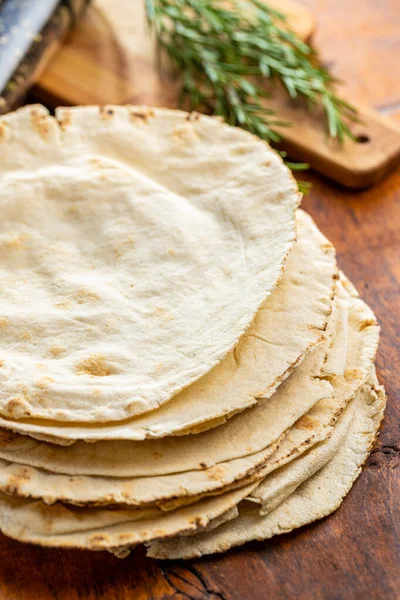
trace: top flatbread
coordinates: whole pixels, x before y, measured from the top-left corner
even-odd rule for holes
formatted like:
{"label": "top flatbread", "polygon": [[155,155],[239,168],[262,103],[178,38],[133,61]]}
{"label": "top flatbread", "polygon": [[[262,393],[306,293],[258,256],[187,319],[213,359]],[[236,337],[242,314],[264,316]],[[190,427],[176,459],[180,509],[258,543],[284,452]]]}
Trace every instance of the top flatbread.
{"label": "top flatbread", "polygon": [[58,110],[58,122],[41,106],[23,108],[0,119],[0,345],[0,414],[11,419],[34,417],[60,421],[111,422],[152,410],[206,373],[225,356],[247,328],[260,305],[273,290],[281,274],[283,262],[295,239],[295,212],[299,199],[296,183],[281,159],[261,139],[212,118],[173,110],[126,107],[82,107]]}
{"label": "top flatbread", "polygon": [[337,271],[334,249],[307,214],[299,210],[297,216],[297,227],[298,239],[286,260],[286,269],[278,286],[262,306],[250,327],[234,349],[215,367],[203,377],[156,410],[132,419],[107,425],[76,424],[72,425],[29,420],[10,421],[0,417],[1,426],[43,438],[43,434],[56,437],[50,438],[58,443],[62,440],[85,439],[89,440],[116,439],[140,440],[146,438],[163,437],[193,428],[209,428],[238,412],[257,403],[257,397],[270,397],[281,383],[301,361],[306,353],[323,339],[328,317],[331,311],[332,299]]}

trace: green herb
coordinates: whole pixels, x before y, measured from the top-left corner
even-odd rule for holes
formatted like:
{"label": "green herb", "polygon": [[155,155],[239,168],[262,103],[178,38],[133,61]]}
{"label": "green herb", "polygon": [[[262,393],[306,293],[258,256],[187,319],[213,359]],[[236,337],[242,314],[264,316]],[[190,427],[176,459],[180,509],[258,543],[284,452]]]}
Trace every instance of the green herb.
{"label": "green herb", "polygon": [[265,106],[264,99],[267,95],[265,84],[267,80],[280,81],[292,98],[304,98],[309,105],[317,104],[321,106],[326,116],[329,135],[341,142],[346,138],[354,139],[347,123],[355,117],[355,110],[334,92],[334,80],[328,70],[319,64],[316,52],[288,29],[284,16],[259,0],[230,1],[229,5],[222,0],[146,0],[147,18],[156,37],[160,49],[164,50],[182,75],[182,99],[188,103],[190,109],[204,110],[221,116],[229,123],[241,126],[269,142],[279,142],[281,137],[274,128],[290,123],[280,121],[279,116]]}

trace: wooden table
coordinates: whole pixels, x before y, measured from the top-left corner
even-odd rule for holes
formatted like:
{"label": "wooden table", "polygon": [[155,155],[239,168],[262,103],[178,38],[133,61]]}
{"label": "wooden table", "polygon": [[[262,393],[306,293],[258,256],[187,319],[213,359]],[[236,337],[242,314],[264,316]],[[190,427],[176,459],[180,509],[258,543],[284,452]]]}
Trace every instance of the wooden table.
{"label": "wooden table", "polygon": [[[0,536],[0,600],[99,600],[165,600],[170,598],[195,600],[340,599],[390,600],[400,598],[400,407],[400,172],[395,172],[377,187],[360,193],[348,192],[313,174],[308,175],[314,187],[302,205],[312,214],[323,231],[336,246],[340,265],[375,311],[382,326],[382,338],[378,358],[378,373],[388,392],[388,408],[379,441],[359,479],[339,510],[323,521],[265,543],[254,543],[220,556],[187,562],[157,562],[146,559],[141,548],[122,561],[105,553],[47,550],[26,546]],[[400,10],[397,0],[357,0],[306,0],[306,4],[316,11],[319,24],[316,43],[336,74],[347,80],[349,89],[355,98],[386,113],[400,112],[400,35]],[[99,60],[110,60],[99,52]]]}

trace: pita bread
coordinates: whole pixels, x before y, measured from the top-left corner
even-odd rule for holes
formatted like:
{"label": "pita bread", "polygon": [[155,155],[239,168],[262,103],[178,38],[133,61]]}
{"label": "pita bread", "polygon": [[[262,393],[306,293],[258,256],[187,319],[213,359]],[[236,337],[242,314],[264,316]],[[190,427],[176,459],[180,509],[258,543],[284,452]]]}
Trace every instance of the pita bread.
{"label": "pita bread", "polygon": [[333,247],[319,231],[309,216],[302,211],[298,211],[297,225],[298,239],[286,262],[286,269],[280,283],[262,307],[251,326],[234,350],[227,355],[218,366],[158,409],[141,417],[110,425],[60,425],[54,422],[31,420],[12,421],[0,419],[1,426],[59,443],[61,439],[83,439],[87,440],[114,439],[140,440],[149,437],[164,437],[178,432],[185,433],[221,424],[229,417],[255,404],[258,397],[269,397],[301,361],[306,353],[323,339],[328,317],[331,311],[336,265]]}
{"label": "pita bread", "polygon": [[[58,498],[69,502],[74,499],[80,503],[100,502],[102,497],[105,502],[145,503],[170,497],[192,495],[206,489],[216,489],[229,483],[259,466],[272,452],[281,435],[316,403],[332,394],[332,386],[326,381],[317,378],[325,357],[325,350],[320,346],[306,356],[302,364],[278,390],[272,398],[234,417],[221,427],[198,435],[130,443],[133,447],[129,448],[127,442],[106,442],[79,447],[75,444],[65,448],[56,446],[43,448],[43,443],[19,437],[26,459],[25,463],[15,464],[16,456],[7,443],[7,433],[2,446],[3,456],[14,456],[0,476],[2,490],[37,497],[46,497],[50,503]],[[129,472],[130,480],[116,480],[118,474]],[[106,474],[108,479],[93,479],[93,475]],[[41,471],[27,465],[40,462]],[[31,453],[26,457],[26,448],[31,446]],[[64,476],[51,476],[55,470]],[[247,458],[232,465],[233,460]]]}
{"label": "pita bread", "polygon": [[334,305],[333,320],[335,327],[335,332],[330,319],[328,325],[329,347],[321,373],[325,377],[330,373],[329,379],[335,391],[332,397],[323,399],[314,405],[307,414],[300,418],[298,422],[286,432],[285,438],[276,451],[263,465],[263,473],[266,475],[293,460],[314,445],[329,437],[337,420],[349,402],[368,379],[375,358],[379,340],[379,328],[375,316],[369,307],[359,298],[358,294],[342,272]]}
{"label": "pita bread", "polygon": [[[342,273],[341,280],[338,284],[338,297],[335,303],[340,305],[334,310],[335,331],[328,322],[329,337],[326,344],[330,347],[322,369],[322,376],[326,378],[327,364],[334,365],[337,372],[330,377],[334,390],[334,395],[320,400],[310,410],[285,432],[285,437],[276,450],[262,465],[257,471],[245,480],[249,483],[266,477],[266,489],[269,474],[289,464],[287,471],[291,473],[291,461],[302,461],[307,459],[302,455],[307,452],[314,453],[314,446],[330,437],[338,420],[349,402],[367,380],[374,360],[379,339],[379,329],[373,311],[359,298],[355,289]],[[172,510],[191,499],[173,500],[162,505],[164,510]],[[260,501],[256,490],[249,499]],[[231,484],[218,492],[234,488],[238,482]],[[341,313],[347,316],[348,324],[344,323]],[[315,450],[320,465],[322,455]],[[242,485],[246,482],[242,480]]]}
{"label": "pita bread", "polygon": [[126,107],[80,107],[58,111],[58,122],[41,106],[23,108],[0,119],[0,296],[2,311],[0,318],[1,355],[0,384],[0,415],[9,420],[36,418],[64,422],[102,423],[119,421],[154,409],[208,372],[236,345],[260,306],[276,286],[286,256],[295,240],[295,212],[299,199],[295,181],[279,156],[257,137],[212,118],[173,110]]}
{"label": "pita bread", "polygon": [[[374,315],[351,288],[352,297],[339,281],[339,300],[350,323],[350,328],[343,324],[339,308],[334,311],[336,328],[342,347],[334,340],[336,332],[329,326],[330,338],[325,344],[330,348],[326,360],[324,347],[320,347],[308,356],[294,374],[282,385],[271,399],[235,417],[220,428],[192,438],[153,440],[142,442],[105,442],[94,445],[76,444],[68,449],[39,444],[31,439],[5,433],[0,454],[8,460],[0,460],[0,488],[2,492],[25,497],[40,498],[50,505],[58,500],[78,505],[93,504],[113,504],[142,505],[164,502],[163,510],[171,510],[197,500],[199,495],[219,493],[264,477],[279,468],[279,473],[273,473],[254,493],[253,498],[264,503],[264,489],[274,490],[274,481],[287,481],[281,474],[294,472],[297,478],[298,468],[293,462],[309,465],[308,457],[295,459],[331,434],[334,424],[357,389],[365,383],[374,360],[379,334]],[[330,352],[343,356],[341,371],[334,378],[335,396],[329,393],[329,384],[324,381],[322,389],[316,386],[316,374],[328,364]],[[117,477],[124,465],[129,465],[131,477]],[[293,415],[294,398],[297,415],[305,415],[297,420]],[[345,376],[346,369],[353,374],[349,382]],[[305,414],[305,405],[312,408]],[[278,437],[285,433],[283,443]],[[318,448],[310,452],[319,455]],[[38,468],[29,467],[34,462]],[[347,335],[341,336],[345,328]]]}
{"label": "pita bread", "polygon": [[251,495],[251,499],[256,499],[261,505],[260,514],[263,515],[269,514],[272,510],[278,506],[296,490],[301,484],[313,475],[332,459],[339,449],[347,434],[352,420],[354,416],[354,412],[357,402],[351,401],[349,406],[345,410],[333,429],[331,435],[325,440],[313,446],[310,450],[288,464],[271,473],[268,477],[267,476]]}
{"label": "pita bread", "polygon": [[47,506],[37,501],[30,501],[14,498],[0,494],[0,530],[6,535],[14,539],[43,546],[97,550],[107,550],[129,548],[143,542],[170,536],[178,533],[198,530],[206,527],[213,520],[218,518],[235,506],[250,493],[256,484],[252,484],[226,494],[202,500],[197,503],[171,513],[164,513],[159,509],[125,509],[113,510],[94,508],[67,507],[59,503],[52,506]]}
{"label": "pita bread", "polygon": [[[123,505],[128,506],[137,506],[159,504],[177,498],[185,500],[170,507],[161,505],[162,510],[175,509],[177,505],[190,504],[206,493],[209,495],[236,482],[241,486],[241,480],[254,474],[279,445],[281,438],[278,439],[263,450],[247,456],[216,464],[208,468],[156,476],[148,476],[124,478],[81,475],[68,475],[51,472],[21,464],[0,460],[0,492],[18,497],[39,499],[50,505],[60,501],[79,506]],[[181,460],[184,464],[184,455]]]}
{"label": "pita bread", "polygon": [[[242,487],[237,490],[232,490],[224,494],[210,498],[202,498],[197,502],[171,513],[167,513],[160,529],[161,512],[156,509],[131,509],[127,511],[110,511],[119,513],[116,517],[110,516],[110,512],[98,509],[68,509],[58,504],[49,508],[37,502],[18,500],[16,504],[4,495],[0,502],[0,522],[5,522],[4,533],[21,540],[50,545],[89,547],[93,549],[110,549],[125,556],[128,548],[139,542],[165,536],[173,536],[180,532],[190,532],[200,528],[213,527],[213,518],[219,519],[214,525],[216,532],[223,532],[228,525],[220,524],[226,519],[234,519],[233,509],[238,503],[238,497],[244,498]],[[120,518],[123,513],[129,513],[128,524],[121,525]],[[246,486],[246,496],[251,495],[256,482]],[[361,334],[370,327],[377,329],[374,324],[370,323],[358,330]],[[101,527],[91,531],[96,518],[100,518]],[[238,522],[241,521],[242,509],[247,503],[241,503]],[[223,504],[215,504],[219,499],[225,499]],[[206,514],[200,517],[201,512],[206,506]],[[185,547],[180,539],[178,548]],[[323,348],[319,348],[309,355],[315,354]],[[196,535],[193,539],[197,540],[202,535]],[[90,528],[90,538],[86,528]],[[168,545],[175,541],[166,541]],[[270,514],[275,514],[279,507]],[[320,362],[320,368],[323,363],[323,358]],[[196,525],[192,525],[194,517]],[[239,496],[232,496],[237,492]],[[366,430],[364,424],[362,431]],[[353,320],[353,326],[357,322]],[[211,529],[207,535],[211,535]]]}
{"label": "pita bread", "polygon": [[264,540],[283,533],[287,533],[297,528],[327,516],[338,508],[356,480],[376,438],[385,407],[385,395],[382,387],[370,384],[363,387],[356,399],[357,404],[352,421],[344,441],[335,455],[324,467],[304,483],[287,499],[267,516],[259,515],[259,505],[245,501],[239,505],[239,517],[220,526],[211,531],[185,538],[177,537],[172,539],[151,544],[148,550],[148,557],[174,559],[199,557],[203,555],[224,551],[252,540]]}
{"label": "pita bread", "polygon": [[[348,342],[349,317],[348,314],[349,310],[347,298],[343,297],[343,284],[338,283],[336,298],[333,304],[333,313],[328,323],[327,332],[327,336],[330,340],[330,347],[326,357],[326,361],[322,369],[322,375],[337,375],[341,376],[344,374]],[[346,347],[346,352],[342,351]]]}

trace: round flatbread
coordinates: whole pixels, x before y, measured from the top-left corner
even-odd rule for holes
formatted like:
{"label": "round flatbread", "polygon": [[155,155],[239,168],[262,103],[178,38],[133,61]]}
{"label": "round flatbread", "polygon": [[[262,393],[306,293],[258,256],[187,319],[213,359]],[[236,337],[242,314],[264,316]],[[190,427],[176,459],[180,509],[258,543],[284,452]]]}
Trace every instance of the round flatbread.
{"label": "round flatbread", "polygon": [[0,495],[0,530],[5,534],[15,539],[44,546],[57,546],[67,548],[81,548],[93,550],[108,550],[126,548],[131,548],[139,543],[171,536],[183,532],[201,530],[235,506],[250,493],[256,484],[252,484],[222,495],[204,499],[194,504],[171,513],[165,513],[158,508],[144,509],[119,509],[114,510],[95,508],[66,507],[59,503],[49,507],[37,501],[28,501]]}
{"label": "round flatbread", "polygon": [[[270,399],[234,417],[219,428],[191,437],[133,442],[104,442],[90,445],[81,443],[65,448],[38,442],[28,438],[5,432],[0,440],[0,491],[23,497],[40,498],[50,504],[58,500],[79,505],[123,504],[140,505],[170,501],[168,509],[193,500],[191,496],[220,493],[228,487],[240,485],[244,478],[263,478],[278,468],[280,473],[273,473],[253,492],[253,498],[261,503],[270,494],[274,479],[283,480],[282,471],[291,473],[300,462],[310,459],[310,452],[305,459],[304,452],[331,435],[333,427],[350,400],[367,379],[374,359],[379,337],[379,329],[372,311],[362,302],[354,290],[342,275],[346,288],[338,281],[337,306],[333,313],[335,328],[328,327],[331,335],[324,344],[309,354],[298,368]],[[320,372],[325,378],[327,363],[338,363],[334,355],[344,356],[339,370],[331,376],[333,384],[317,379]],[[338,428],[335,428],[334,440],[339,438]],[[312,451],[319,456],[318,448]],[[348,335],[341,335],[344,328]]]}
{"label": "round flatbread", "polygon": [[295,239],[295,213],[299,200],[296,183],[281,158],[257,137],[209,117],[164,109],[140,109],[132,107],[80,107],[58,111],[56,120],[41,106],[26,107],[0,118],[0,346],[0,414],[7,419],[41,418],[62,422],[104,423],[118,421],[156,408],[209,371],[232,349],[249,325],[262,302],[270,295],[281,275],[283,263]]}
{"label": "round flatbread", "polygon": [[357,403],[352,420],[346,435],[336,454],[325,466],[309,479],[272,512],[264,516],[260,515],[258,505],[247,501],[240,503],[238,517],[217,527],[211,531],[184,538],[178,537],[169,540],[152,543],[148,551],[148,557],[170,559],[192,558],[224,551],[252,540],[264,540],[280,534],[287,533],[295,529],[327,516],[338,508],[361,472],[362,466],[369,454],[379,429],[385,406],[385,394],[383,388],[373,382],[363,387],[356,399]]}
{"label": "round flatbread", "polygon": [[285,272],[279,285],[262,306],[252,324],[238,344],[214,369],[155,411],[134,419],[112,424],[79,424],[71,425],[35,420],[11,421],[0,417],[0,425],[58,443],[76,439],[94,440],[115,439],[139,440],[152,437],[164,437],[172,434],[194,432],[220,424],[237,412],[256,404],[259,397],[268,398],[301,361],[306,353],[323,340],[331,309],[337,271],[334,248],[319,231],[311,218],[302,211],[298,211],[297,221],[298,239],[287,259]]}

